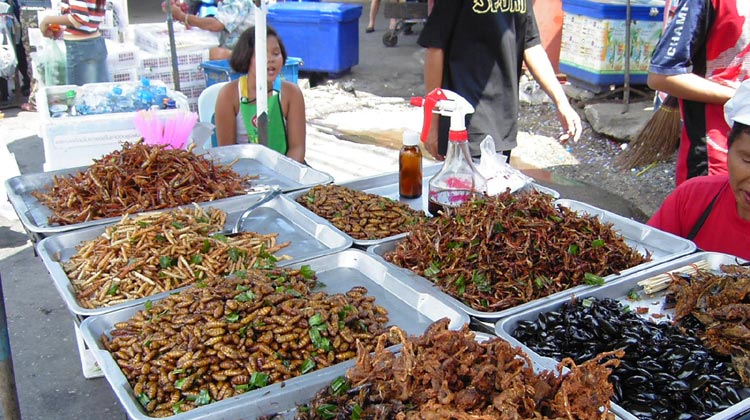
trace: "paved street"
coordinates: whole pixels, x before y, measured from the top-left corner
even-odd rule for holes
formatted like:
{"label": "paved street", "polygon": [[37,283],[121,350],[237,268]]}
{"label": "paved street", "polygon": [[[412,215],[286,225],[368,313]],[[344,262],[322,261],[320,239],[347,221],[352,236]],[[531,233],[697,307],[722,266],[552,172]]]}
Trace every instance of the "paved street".
{"label": "paved street", "polygon": [[[50,280],[50,276],[29,242],[13,210],[7,202],[0,200],[0,272],[5,299],[10,339],[21,410],[24,419],[124,419],[125,414],[105,379],[84,379],[73,325],[73,318]],[[403,128],[418,128],[421,123],[421,111],[405,107],[402,98],[422,92],[422,50],[416,46],[416,36],[400,36],[397,47],[385,49],[380,40],[387,25],[381,11],[375,33],[365,34],[369,1],[357,1],[365,6],[359,22],[360,63],[340,79],[331,81],[352,89],[370,92],[378,96],[369,98],[338,96],[325,98],[305,97],[310,109],[308,117],[308,161],[315,168],[333,175],[338,182],[397,170],[397,150],[370,144],[371,137],[378,137],[384,143],[396,143]],[[5,119],[0,121],[0,179],[5,180],[17,175],[41,172],[44,160],[42,141],[37,135],[39,122],[37,114],[12,109],[5,111]],[[616,198],[594,192],[589,187],[570,185],[557,188],[568,188],[566,196],[627,212],[627,205]],[[157,1],[135,5],[136,1],[131,1],[131,23],[159,21]],[[361,139],[360,143],[340,140],[342,136]],[[352,111],[352,102],[358,107]]]}

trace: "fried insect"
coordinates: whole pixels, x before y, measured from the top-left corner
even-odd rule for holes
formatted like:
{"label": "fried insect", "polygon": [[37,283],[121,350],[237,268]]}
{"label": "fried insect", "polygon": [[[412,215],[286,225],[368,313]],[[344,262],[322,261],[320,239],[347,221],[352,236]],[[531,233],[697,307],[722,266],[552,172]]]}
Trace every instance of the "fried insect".
{"label": "fried insect", "polygon": [[219,164],[189,150],[167,149],[162,145],[147,145],[140,141],[134,144],[125,143],[121,149],[94,160],[93,164],[84,171],[64,177],[55,176],[51,185],[42,190],[30,193],[53,212],[47,221],[51,225],[66,225],[135,213],[176,207],[196,202],[205,202],[245,194],[251,180],[258,177],[241,176],[228,165]]}
{"label": "fried insect", "polygon": [[[613,393],[607,381],[610,371],[609,366],[618,364],[619,360],[613,359],[603,363],[598,359],[579,366],[569,363],[569,373],[547,371],[535,372],[530,358],[518,348],[499,338],[478,342],[466,324],[460,331],[448,330],[449,320],[442,319],[430,326],[423,336],[407,338],[404,332],[394,327],[389,336],[396,335],[404,346],[398,355],[385,349],[386,335],[381,336],[381,341],[373,354],[362,347],[357,350],[357,365],[348,371],[345,378],[340,378],[319,392],[312,401],[297,411],[296,420],[339,418],[424,419],[600,419],[615,418],[609,412],[609,400]],[[623,356],[621,351],[614,356]]]}
{"label": "fried insect", "polygon": [[410,235],[399,242],[395,249],[385,254],[385,259],[401,267],[407,268],[431,280],[444,291],[474,309],[486,312],[500,311],[582,284],[594,284],[603,282],[603,277],[637,265],[650,260],[650,255],[642,255],[628,246],[623,238],[609,224],[601,223],[597,217],[579,214],[563,206],[555,206],[550,195],[533,191],[514,195],[507,193],[467,203],[448,213],[412,227]]}
{"label": "fried insect", "polygon": [[[308,271],[285,269],[261,270],[251,269],[240,275],[207,279],[202,287],[191,287],[168,297],[139,312],[126,322],[117,323],[112,331],[101,337],[104,348],[109,351],[134,390],[134,395],[152,417],[173,416],[173,411],[161,409],[178,399],[180,412],[249,391],[276,382],[285,380],[354,357],[354,353],[338,339],[329,321],[334,313],[338,315],[337,333],[362,334],[359,342],[363,349],[374,350],[379,335],[388,329],[386,324],[366,315],[385,312],[362,290],[346,294],[329,294],[313,291],[316,281]],[[148,393],[154,385],[170,391],[154,395]],[[229,302],[238,302],[233,311],[216,311],[216,308],[227,308]],[[273,332],[289,326],[293,327],[291,331],[278,335]],[[299,316],[288,317],[281,307]],[[292,350],[287,343],[298,343]]]}
{"label": "fried insect", "polygon": [[211,232],[220,231],[225,224],[226,212],[212,208],[205,210],[196,205],[191,208],[179,209],[169,212],[157,212],[122,218],[120,222],[107,227],[102,235],[78,246],[76,254],[62,265],[75,291],[78,302],[82,307],[90,309],[109,306],[189,285],[210,277],[220,276],[249,268],[268,259],[276,260],[272,255],[289,244],[276,242],[276,234],[260,234],[246,231],[234,237],[210,236]]}
{"label": "fried insect", "polygon": [[411,208],[406,204],[379,195],[353,190],[346,187],[336,185],[314,186],[305,194],[299,196],[296,201],[310,210],[329,221],[335,226],[356,239],[368,240],[379,239],[409,231],[414,224],[427,218],[425,214]]}

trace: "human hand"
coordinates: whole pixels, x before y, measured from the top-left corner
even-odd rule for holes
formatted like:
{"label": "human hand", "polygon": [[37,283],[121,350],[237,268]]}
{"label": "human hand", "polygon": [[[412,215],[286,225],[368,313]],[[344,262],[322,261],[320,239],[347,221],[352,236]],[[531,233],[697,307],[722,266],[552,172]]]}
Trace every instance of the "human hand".
{"label": "human hand", "polygon": [[438,161],[442,161],[446,158],[438,152],[438,140],[437,129],[433,129],[433,127],[431,127],[424,145],[429,154]]}
{"label": "human hand", "polygon": [[49,17],[44,17],[40,23],[39,28],[43,36],[52,39],[59,39],[63,33],[63,29],[60,25],[55,23],[51,23]]}
{"label": "human hand", "polygon": [[579,141],[582,131],[582,123],[580,117],[567,101],[566,102],[557,107],[558,118],[563,128],[563,133],[558,137],[558,141],[564,143],[571,139],[575,142]]}

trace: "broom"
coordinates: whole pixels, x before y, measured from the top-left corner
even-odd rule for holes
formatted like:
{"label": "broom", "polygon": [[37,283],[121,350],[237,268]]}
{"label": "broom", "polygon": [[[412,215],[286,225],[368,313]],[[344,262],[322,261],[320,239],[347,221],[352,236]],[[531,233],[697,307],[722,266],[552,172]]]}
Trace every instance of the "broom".
{"label": "broom", "polygon": [[628,148],[615,158],[614,165],[621,169],[631,169],[648,165],[669,159],[678,147],[681,133],[681,120],[677,98],[669,95],[636,136],[630,143]]}

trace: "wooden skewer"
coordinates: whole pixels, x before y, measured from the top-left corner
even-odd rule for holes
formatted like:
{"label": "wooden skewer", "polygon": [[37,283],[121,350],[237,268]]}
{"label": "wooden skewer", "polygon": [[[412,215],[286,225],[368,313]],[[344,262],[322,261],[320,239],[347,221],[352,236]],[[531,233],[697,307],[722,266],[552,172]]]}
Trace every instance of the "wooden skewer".
{"label": "wooden skewer", "polygon": [[636,284],[643,287],[645,294],[653,294],[659,291],[667,289],[672,280],[672,273],[681,272],[690,275],[696,274],[699,270],[705,270],[709,268],[708,262],[705,260],[682,267],[667,273],[663,273],[640,281]]}

